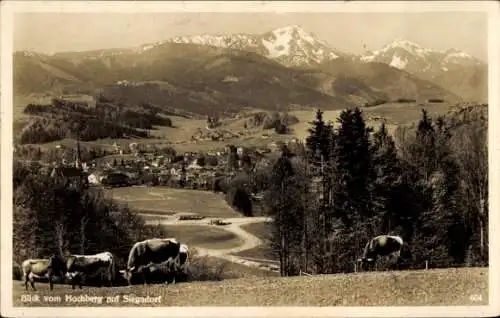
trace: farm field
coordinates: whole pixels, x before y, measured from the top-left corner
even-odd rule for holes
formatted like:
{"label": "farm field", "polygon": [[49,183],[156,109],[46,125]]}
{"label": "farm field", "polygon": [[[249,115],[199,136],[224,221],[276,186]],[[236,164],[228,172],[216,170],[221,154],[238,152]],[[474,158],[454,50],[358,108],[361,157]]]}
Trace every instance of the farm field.
{"label": "farm field", "polygon": [[183,243],[187,244],[188,246],[192,246],[210,249],[228,249],[240,246],[243,242],[238,236],[233,233],[218,227],[213,226],[195,225],[169,225],[165,226],[168,237],[174,237]]}
{"label": "farm field", "polygon": [[[54,291],[50,292],[47,285],[38,284],[39,288],[37,292],[30,291],[29,294],[60,296],[63,300],[57,306],[88,306],[88,304],[64,302],[65,295],[111,296],[122,295],[161,297],[159,303],[135,304],[120,302],[113,304],[93,304],[93,306],[153,306],[157,307],[166,306],[413,306],[426,305],[457,306],[484,305],[488,304],[488,268],[452,268],[446,269],[407,271],[397,271],[325,275],[306,277],[255,277],[239,279],[230,279],[218,282],[198,282],[169,285],[158,285],[106,288],[88,288],[72,290],[70,286],[56,285]],[[13,306],[51,306],[47,302],[21,303],[21,295],[26,294],[20,281],[14,281]]]}
{"label": "farm field", "polygon": [[[377,128],[382,124],[382,119],[386,119],[386,125],[389,133],[393,134],[397,126],[410,124],[419,120],[421,116],[421,109],[425,108],[431,116],[436,116],[446,114],[452,105],[445,103],[438,103],[434,104],[430,103],[423,104],[413,103],[389,103],[371,107],[366,107],[362,109],[367,126],[371,126]],[[289,113],[299,118],[299,123],[291,126],[294,136],[299,139],[304,139],[309,135],[307,130],[310,126],[309,122],[313,121],[315,117],[315,111],[311,110],[297,110]],[[335,122],[342,110],[328,110],[323,112],[323,117],[325,121],[330,121]]]}
{"label": "farm field", "polygon": [[173,214],[195,214],[207,217],[219,217],[223,218],[240,217],[241,215],[228,206],[223,197],[220,195],[205,191],[176,189],[160,187],[126,187],[122,188],[116,188],[105,190],[109,195],[120,203],[126,203],[131,209],[139,211],[146,211],[149,213],[170,215]]}
{"label": "farm field", "polygon": [[[201,119],[189,119],[177,116],[168,116],[172,121],[173,127],[167,127],[157,126],[149,132],[156,138],[147,139],[143,138],[121,139],[112,139],[108,138],[87,142],[82,142],[82,145],[111,149],[113,142],[136,142],[155,145],[158,147],[171,146],[178,152],[195,151],[207,151],[217,149],[222,149],[229,143],[237,145],[263,147],[274,141],[285,141],[294,138],[305,139],[308,134],[309,122],[315,119],[315,110],[293,110],[289,113],[300,119],[298,123],[290,126],[292,133],[287,135],[279,135],[272,130],[264,130],[260,127],[249,129],[244,128],[245,118],[224,120],[222,126],[216,129],[228,130],[236,134],[241,133],[238,138],[218,141],[206,140],[192,140],[191,138],[197,130],[205,130],[206,121]],[[385,118],[388,131],[393,134],[398,125],[411,123],[417,121],[420,117],[422,108],[426,108],[431,116],[445,114],[451,106],[449,103],[388,103],[376,106],[362,108],[367,125],[377,128]],[[45,96],[33,97],[17,96],[14,100],[14,115],[16,131],[19,131],[29,118],[21,112],[28,103],[49,104],[52,98]],[[330,120],[335,122],[341,110],[326,110],[323,115],[326,121]],[[53,147],[57,144],[74,146],[74,140],[63,140],[44,144],[44,147]],[[83,95],[71,99],[79,101],[86,101],[91,97]],[[263,132],[268,135],[264,139]]]}

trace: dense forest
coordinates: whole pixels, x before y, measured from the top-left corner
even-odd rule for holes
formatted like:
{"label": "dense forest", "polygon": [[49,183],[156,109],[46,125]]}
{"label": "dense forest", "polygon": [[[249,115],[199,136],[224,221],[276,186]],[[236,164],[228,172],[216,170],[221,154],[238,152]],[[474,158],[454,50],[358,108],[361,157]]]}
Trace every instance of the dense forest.
{"label": "dense forest", "polygon": [[488,194],[487,107],[472,106],[456,109],[445,117],[430,118],[424,109],[419,123],[410,127],[399,127],[393,139],[384,124],[376,131],[366,126],[360,109],[348,109],[342,112],[336,123],[324,122],[321,110],[311,124],[310,134],[300,151],[283,150],[281,157],[275,162],[267,180],[266,203],[269,213],[275,217],[273,247],[281,262],[281,275],[298,275],[300,269],[312,273],[352,272],[366,242],[375,235],[388,234],[401,236],[405,243],[402,253],[404,268],[424,268],[426,260],[430,267],[483,266],[488,264]]}
{"label": "dense forest", "polygon": [[154,129],[154,126],[172,126],[171,120],[163,115],[160,109],[147,104],[133,107],[122,104],[115,104],[110,101],[106,102],[97,102],[94,108],[84,103],[72,102],[53,98],[52,105],[40,105],[30,104],[26,106],[24,113],[35,117],[30,123],[24,127],[19,137],[19,144],[29,144],[44,143],[69,138],[78,138],[84,141],[91,141],[103,138],[149,138],[148,130]]}

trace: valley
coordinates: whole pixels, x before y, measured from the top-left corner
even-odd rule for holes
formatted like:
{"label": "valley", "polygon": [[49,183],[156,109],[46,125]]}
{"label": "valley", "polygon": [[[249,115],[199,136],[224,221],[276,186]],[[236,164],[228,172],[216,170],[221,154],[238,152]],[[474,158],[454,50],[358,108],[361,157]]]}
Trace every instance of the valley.
{"label": "valley", "polygon": [[[20,265],[25,259],[46,254],[55,246],[83,254],[106,250],[115,255],[120,270],[129,265],[129,251],[136,243],[154,237],[171,237],[190,247],[184,262],[189,262],[188,284],[87,288],[89,295],[136,293],[140,295],[154,293],[163,296],[160,305],[275,305],[343,306],[472,304],[471,291],[487,302],[487,205],[487,64],[459,49],[435,50],[401,38],[358,55],[345,52],[294,23],[259,33],[241,33],[180,35],[130,48],[48,53],[14,51],[14,172],[15,264],[14,303],[21,306]],[[371,237],[393,240],[398,271],[390,271],[383,259],[373,273],[365,273],[364,263],[377,260],[368,255]],[[73,293],[68,286],[57,285],[54,294]],[[47,286],[41,283],[36,295],[47,295]],[[401,252],[406,263],[399,263]]]}

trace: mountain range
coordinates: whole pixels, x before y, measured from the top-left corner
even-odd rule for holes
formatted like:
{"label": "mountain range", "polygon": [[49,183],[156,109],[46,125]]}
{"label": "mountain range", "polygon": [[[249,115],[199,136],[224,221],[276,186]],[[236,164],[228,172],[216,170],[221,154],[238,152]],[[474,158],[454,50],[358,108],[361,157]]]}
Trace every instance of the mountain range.
{"label": "mountain range", "polygon": [[444,52],[420,47],[414,43],[399,39],[379,49],[358,55],[342,52],[296,25],[291,25],[260,34],[206,35],[175,37],[160,42],[127,49],[112,49],[78,52],[67,52],[48,55],[34,52],[19,51],[14,53],[14,86],[16,94],[95,92],[131,102],[145,102],[179,108],[202,114],[225,111],[234,112],[243,107],[270,109],[292,105],[337,109],[355,105],[361,106],[399,99],[415,99],[419,101],[436,98],[451,101],[468,100],[485,101],[487,96],[487,64],[455,48]]}

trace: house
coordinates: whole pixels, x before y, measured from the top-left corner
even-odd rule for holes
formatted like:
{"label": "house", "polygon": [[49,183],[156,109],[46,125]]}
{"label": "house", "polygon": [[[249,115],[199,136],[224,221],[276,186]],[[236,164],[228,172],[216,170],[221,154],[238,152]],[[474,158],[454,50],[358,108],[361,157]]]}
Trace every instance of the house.
{"label": "house", "polygon": [[200,170],[198,169],[203,169],[203,167],[198,164],[198,159],[196,159],[192,161],[191,164],[188,165],[186,169],[192,170],[190,169],[195,169]]}
{"label": "house", "polygon": [[93,184],[95,185],[100,184],[105,176],[102,171],[95,171],[90,174],[89,173],[88,180],[89,184]]}
{"label": "house", "polygon": [[115,142],[112,146],[113,148],[114,153],[118,153],[122,154],[122,151],[120,146]]}
{"label": "house", "polygon": [[57,166],[55,167],[54,167],[50,175],[53,178],[57,177],[61,177],[66,178],[67,182],[71,183],[74,182],[78,182],[76,183],[83,182],[84,184],[88,184],[87,174],[83,172],[80,168],[69,166]]}
{"label": "house", "polygon": [[237,150],[237,154],[240,158],[242,156],[244,152],[244,148],[242,147],[238,147]]}

